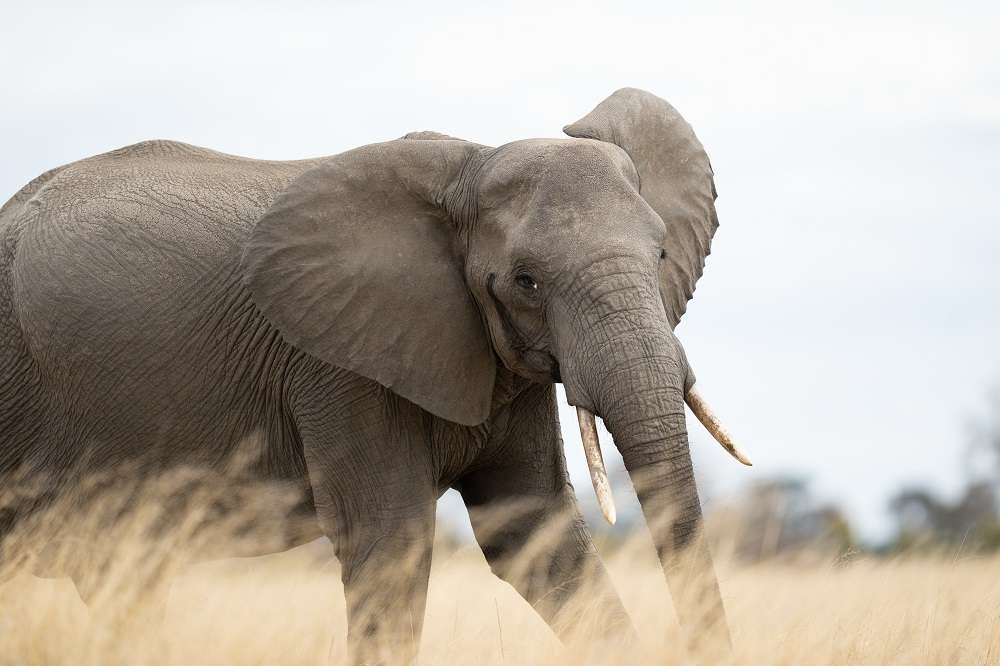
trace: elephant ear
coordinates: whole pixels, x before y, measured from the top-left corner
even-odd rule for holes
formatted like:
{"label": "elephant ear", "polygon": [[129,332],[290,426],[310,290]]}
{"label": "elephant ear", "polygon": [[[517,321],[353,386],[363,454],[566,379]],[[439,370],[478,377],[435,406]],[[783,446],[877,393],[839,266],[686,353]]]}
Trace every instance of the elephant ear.
{"label": "elephant ear", "polygon": [[661,282],[661,291],[666,311],[672,327],[676,327],[685,311],[703,269],[718,222],[714,203],[717,196],[709,158],[690,126],[669,103],[647,92],[632,88],[623,88],[614,93],[583,118],[563,129],[571,137],[595,139],[616,144],[628,153],[639,175],[641,195],[667,225],[669,244]]}
{"label": "elephant ear", "polygon": [[493,352],[454,249],[456,233],[441,202],[468,160],[483,147],[457,140],[400,140],[367,146],[332,157],[298,176],[267,210],[254,229],[244,253],[244,279],[257,305],[289,343],[321,360],[366,376],[440,417],[466,425],[480,424],[488,415],[496,371]]}

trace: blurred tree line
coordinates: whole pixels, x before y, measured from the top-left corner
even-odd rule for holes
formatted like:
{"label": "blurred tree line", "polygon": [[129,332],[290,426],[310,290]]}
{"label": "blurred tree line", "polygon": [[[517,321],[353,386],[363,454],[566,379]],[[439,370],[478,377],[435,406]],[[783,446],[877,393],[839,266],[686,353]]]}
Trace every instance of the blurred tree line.
{"label": "blurred tree line", "polygon": [[955,551],[970,553],[1000,551],[1000,389],[1000,384],[989,393],[986,416],[971,423],[965,455],[966,484],[956,499],[948,499],[919,484],[903,487],[890,498],[888,506],[895,523],[894,534],[882,544],[862,544],[858,542],[845,514],[836,504],[817,501],[804,479],[777,478],[755,483],[734,501],[722,504],[710,511],[708,521],[710,534],[719,547],[728,549],[741,560],[754,561],[778,557],[798,557],[809,554],[844,557],[862,551],[884,554]]}
{"label": "blurred tree line", "polygon": [[720,550],[728,552],[742,561],[759,561],[776,557],[799,556],[810,554],[842,556],[857,550],[857,543],[848,520],[837,504],[821,502],[812,494],[806,481],[796,478],[786,477],[761,481],[751,485],[735,499],[715,506],[709,511],[706,520],[710,536]]}

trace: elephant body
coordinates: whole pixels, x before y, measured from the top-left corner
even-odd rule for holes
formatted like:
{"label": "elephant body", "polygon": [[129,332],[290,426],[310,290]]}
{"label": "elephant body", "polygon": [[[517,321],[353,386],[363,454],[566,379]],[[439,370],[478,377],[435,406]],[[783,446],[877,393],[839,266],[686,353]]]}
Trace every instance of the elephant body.
{"label": "elephant body", "polygon": [[[623,88],[566,131],[572,139],[519,141],[493,149],[427,131],[321,159],[284,162],[249,160],[175,142],[149,141],[53,169],[23,188],[0,212],[0,488],[33,481],[46,492],[0,511],[0,558],[15,558],[1,538],[87,475],[122,468],[140,476],[197,467],[250,486],[291,492],[296,500],[256,519],[264,550],[281,550],[326,534],[342,564],[352,653],[359,662],[412,655],[422,622],[437,498],[450,487],[460,491],[486,559],[562,634],[565,603],[584,582],[600,601],[592,609],[609,635],[629,634],[631,626],[582,520],[566,470],[553,383],[562,381],[571,404],[601,415],[615,438],[643,506],[682,621],[726,639],[724,615],[708,552],[699,536],[700,516],[682,409],[694,377],[673,331],[694,291],[716,224],[711,168],[699,142],[673,107],[645,92]],[[514,574],[513,559],[549,523],[545,548]],[[695,566],[679,566],[680,552],[693,552]],[[511,518],[497,527],[497,512]]]}
{"label": "elephant body", "polygon": [[[0,307],[4,343],[0,360],[0,472],[7,482],[39,477],[51,490],[69,489],[83,476],[134,463],[152,475],[176,466],[205,467],[226,475],[235,459],[249,461],[250,482],[277,483],[299,492],[302,500],[274,518],[265,552],[290,548],[325,534],[332,538],[349,580],[369,559],[370,543],[387,537],[404,541],[387,554],[402,561],[431,534],[407,537],[411,520],[432,524],[434,502],[447,489],[462,482],[469,503],[527,494],[549,496],[556,505],[568,500],[568,481],[555,414],[554,390],[503,371],[495,387],[490,418],[478,426],[464,426],[433,416],[369,378],[318,360],[288,344],[255,306],[242,278],[241,259],[249,231],[278,194],[314,161],[268,162],[231,156],[175,142],[152,140],[51,170],[20,191],[0,212],[0,232],[4,245]],[[573,543],[563,558],[586,560],[597,554],[578,515]],[[45,506],[47,497],[34,504],[14,507],[5,529]],[[368,529],[353,529],[350,539],[338,526],[362,514]],[[242,556],[264,553],[246,549],[217,555]],[[397,498],[383,490],[394,486],[402,491]]]}

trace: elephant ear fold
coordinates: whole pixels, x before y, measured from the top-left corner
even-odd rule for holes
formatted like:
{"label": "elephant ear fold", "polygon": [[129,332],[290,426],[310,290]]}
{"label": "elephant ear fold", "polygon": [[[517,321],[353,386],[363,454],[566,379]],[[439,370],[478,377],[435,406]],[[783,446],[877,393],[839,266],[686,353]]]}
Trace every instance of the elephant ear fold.
{"label": "elephant ear fold", "polygon": [[718,222],[714,203],[717,195],[709,158],[690,126],[669,103],[647,92],[632,88],[623,88],[614,93],[583,118],[563,129],[571,137],[595,139],[616,144],[628,153],[639,175],[641,195],[666,223],[668,236],[667,256],[661,278],[661,292],[667,314],[674,328],[680,321],[702,272]]}
{"label": "elephant ear fold", "polygon": [[467,161],[483,147],[457,140],[403,140],[366,146],[328,159],[297,177],[257,222],[244,253],[244,279],[258,307],[289,343],[323,361],[370,378],[438,416],[465,425],[479,424],[488,416],[496,370],[492,349],[454,249],[456,233],[441,203]]}

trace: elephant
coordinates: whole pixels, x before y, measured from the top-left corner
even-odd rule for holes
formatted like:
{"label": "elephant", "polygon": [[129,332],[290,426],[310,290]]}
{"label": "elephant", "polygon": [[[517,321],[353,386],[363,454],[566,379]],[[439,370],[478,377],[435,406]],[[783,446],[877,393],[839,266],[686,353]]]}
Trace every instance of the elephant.
{"label": "elephant", "polygon": [[[285,548],[326,535],[341,565],[348,613],[348,645],[354,662],[405,661],[416,655],[426,600],[437,499],[449,488],[461,493],[477,540],[494,574],[510,582],[561,636],[560,612],[584,582],[601,600],[594,608],[609,636],[630,636],[635,631],[597,553],[567,474],[556,401],[557,382],[575,408],[599,504],[610,521],[616,518],[595,429],[595,415],[606,423],[634,486],[686,634],[727,644],[730,634],[708,547],[688,443],[684,403],[735,457],[749,464],[703,398],[675,330],[692,296],[718,225],[713,168],[693,129],[669,103],[645,91],[624,87],[563,130],[568,138],[519,140],[495,148],[433,132],[416,132],[328,157],[291,161],[253,160],[172,141],[147,141],[55,168],[23,187],[0,211],[0,476],[5,484],[43,476],[54,491],[70,488],[84,473],[130,462],[147,475],[187,464],[222,470],[237,449],[251,448],[253,482],[278,483],[301,491],[301,500],[281,516],[291,524]],[[553,514],[569,515],[532,562],[532,576],[515,580],[510,563]],[[487,514],[520,501],[517,518],[499,530],[487,527]],[[8,509],[0,526],[6,533],[44,502]]]}

